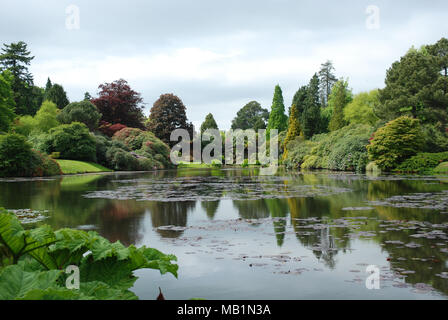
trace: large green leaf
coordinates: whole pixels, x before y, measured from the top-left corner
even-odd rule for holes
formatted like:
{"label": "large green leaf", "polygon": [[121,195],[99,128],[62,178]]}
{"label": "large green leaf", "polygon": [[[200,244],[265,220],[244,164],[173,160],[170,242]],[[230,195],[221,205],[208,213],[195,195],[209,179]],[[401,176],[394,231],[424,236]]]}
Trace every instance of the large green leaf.
{"label": "large green leaf", "polygon": [[32,272],[24,271],[20,265],[11,265],[3,269],[0,275],[0,300],[11,300],[21,298],[29,291],[33,289],[46,289],[56,285],[57,280],[61,274],[61,271],[57,270],[45,271],[36,271]]}

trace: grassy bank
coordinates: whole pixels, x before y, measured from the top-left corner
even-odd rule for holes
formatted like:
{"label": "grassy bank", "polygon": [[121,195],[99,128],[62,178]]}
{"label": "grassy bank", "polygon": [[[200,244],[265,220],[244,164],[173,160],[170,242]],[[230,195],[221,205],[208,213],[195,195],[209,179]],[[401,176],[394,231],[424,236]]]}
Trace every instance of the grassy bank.
{"label": "grassy bank", "polygon": [[98,164],[90,162],[86,162],[71,160],[62,160],[56,159],[57,163],[59,164],[63,174],[79,174],[86,173],[107,172],[111,172],[113,171]]}
{"label": "grassy bank", "polygon": [[442,163],[433,170],[435,172],[433,173],[440,174],[448,174],[448,162],[443,162],[445,163]]}
{"label": "grassy bank", "polygon": [[177,167],[180,168],[219,168],[223,166],[221,164],[216,162],[216,163],[209,164],[197,162],[179,162]]}

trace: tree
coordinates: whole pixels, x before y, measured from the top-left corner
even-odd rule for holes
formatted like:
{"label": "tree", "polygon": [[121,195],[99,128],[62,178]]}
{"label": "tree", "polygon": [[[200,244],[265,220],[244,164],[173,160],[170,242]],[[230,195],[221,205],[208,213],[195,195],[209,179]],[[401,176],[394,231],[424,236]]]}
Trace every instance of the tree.
{"label": "tree", "polygon": [[249,129],[253,129],[257,131],[260,129],[266,129],[266,123],[269,118],[269,110],[262,108],[260,104],[256,101],[251,101],[238,111],[237,116],[233,119],[231,129],[233,130],[240,129],[245,130]]}
{"label": "tree", "polygon": [[319,79],[317,75],[318,74],[314,74],[307,87],[306,97],[304,102],[304,106],[301,118],[302,129],[304,134],[305,138],[310,139],[314,135],[323,131],[321,127],[321,107],[319,95]]}
{"label": "tree", "polygon": [[374,113],[375,108],[378,108],[379,103],[378,94],[379,96],[378,90],[373,90],[369,92],[362,92],[354,96],[353,100],[345,107],[344,112],[344,119],[351,124],[368,124],[372,126],[379,120],[377,116]]}
{"label": "tree", "polygon": [[342,128],[347,124],[344,118],[344,109],[346,105],[352,101],[352,94],[350,89],[348,89],[348,81],[340,80],[335,84],[331,93],[328,101],[329,107],[333,109],[332,116],[329,125],[329,130],[334,131],[338,130]]}
{"label": "tree", "polygon": [[285,109],[282,91],[279,85],[276,85],[274,93],[271,111],[268,122],[267,130],[268,132],[273,129],[277,129],[279,133],[287,129],[288,122],[287,124],[288,118],[285,114]]}
{"label": "tree", "polygon": [[287,149],[288,143],[292,141],[297,137],[299,136],[303,136],[303,133],[301,129],[300,124],[299,118],[298,109],[296,105],[292,105],[289,120],[288,129],[286,137],[284,141],[284,149],[285,151],[283,155],[283,159],[286,159],[288,154]]}
{"label": "tree", "polygon": [[143,110],[141,94],[131,89],[127,81],[122,78],[111,83],[106,83],[99,86],[100,91],[99,93],[99,97],[91,100],[91,101],[98,109],[102,116],[101,120],[102,120],[111,124],[117,124],[119,123],[129,127],[133,127],[143,129],[144,127],[142,122],[144,117],[143,114]]}
{"label": "tree", "polygon": [[55,103],[59,109],[63,109],[65,107],[69,104],[69,101],[66,93],[62,86],[58,84],[53,84],[46,94],[45,95],[45,99],[51,101]]}
{"label": "tree", "polygon": [[320,92],[322,107],[327,107],[329,98],[334,84],[338,81],[336,77],[333,73],[334,69],[333,63],[329,60],[328,61],[321,65],[321,68],[319,72],[320,88]]}
{"label": "tree", "polygon": [[45,95],[47,94],[52,87],[52,83],[49,77],[47,79],[45,90]]}
{"label": "tree", "polygon": [[98,124],[101,117],[101,114],[98,112],[97,107],[87,100],[82,100],[84,101],[70,103],[62,110],[58,116],[59,121],[64,124],[69,124],[73,122],[79,122],[83,123],[92,131],[98,128]]}
{"label": "tree", "polygon": [[210,112],[206,117],[200,128],[201,135],[202,134],[208,129],[214,129],[218,130],[218,126],[212,114]]}
{"label": "tree", "polygon": [[428,51],[425,46],[422,50],[412,49],[398,61],[392,64],[392,67],[387,71],[386,82],[386,87],[379,91],[379,97],[380,103],[375,110],[375,114],[383,120],[390,120],[405,115],[420,119],[424,123],[435,123],[439,122],[445,125],[448,121],[447,107],[448,103],[448,77],[443,76],[442,71],[441,59],[429,53],[437,51],[431,47]]}
{"label": "tree", "polygon": [[[307,97],[308,89],[308,87],[307,86],[303,86],[299,88],[299,89],[295,94],[293,98],[292,105],[295,105],[297,108],[297,112],[299,116],[300,117],[304,110]],[[291,109],[289,113],[290,115],[291,113]]]}
{"label": "tree", "polygon": [[15,107],[14,94],[11,88],[12,75],[9,71],[5,71],[0,74],[0,132],[7,132],[9,129],[12,122],[16,116],[15,112]]}
{"label": "tree", "polygon": [[388,170],[396,168],[400,163],[421,151],[423,146],[424,142],[420,121],[407,116],[403,116],[389,122],[385,126],[378,129],[367,148],[370,160],[372,160],[383,170]]}
{"label": "tree", "polygon": [[44,101],[42,105],[34,117],[37,130],[43,132],[47,132],[51,129],[58,126],[60,124],[57,119],[58,113],[61,111],[57,108],[56,104],[50,101]]}
{"label": "tree", "polygon": [[436,58],[436,62],[439,67],[441,71],[441,73],[444,77],[448,77],[448,39],[444,38],[441,38],[436,44],[427,46],[428,53],[435,57]]}
{"label": "tree", "polygon": [[34,84],[33,83],[33,77],[28,70],[30,63],[34,58],[28,50],[25,42],[21,41],[17,43],[5,44],[0,55],[0,71],[9,70],[13,76],[11,87],[14,94],[14,99],[16,107],[16,113],[20,115],[28,114],[33,115],[41,104],[36,104],[34,96],[35,93],[40,93],[37,91],[33,91]]}
{"label": "tree", "polygon": [[147,125],[148,130],[152,132],[160,139],[171,147],[178,143],[176,141],[172,142],[170,140],[171,132],[177,129],[184,129],[189,131],[191,138],[193,135],[193,125],[187,122],[186,108],[181,99],[173,94],[163,94],[153,105],[150,112],[150,116]]}
{"label": "tree", "polygon": [[92,100],[92,97],[89,92],[85,92],[84,95],[84,100],[88,101]]}

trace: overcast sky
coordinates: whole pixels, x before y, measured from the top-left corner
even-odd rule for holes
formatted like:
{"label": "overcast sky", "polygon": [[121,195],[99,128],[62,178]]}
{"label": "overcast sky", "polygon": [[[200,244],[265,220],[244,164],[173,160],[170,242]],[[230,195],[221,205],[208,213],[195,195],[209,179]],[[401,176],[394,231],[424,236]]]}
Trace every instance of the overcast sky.
{"label": "overcast sky", "polygon": [[[174,0],[153,1],[133,0],[128,1],[34,0],[0,0],[1,15],[0,24],[0,39],[5,43],[25,41],[35,56],[31,68],[37,86],[45,86],[47,77],[63,85],[71,101],[81,100],[86,90],[96,97],[99,84],[123,78],[128,81],[133,89],[141,93],[145,103],[145,116],[162,93],[174,93],[182,99],[187,108],[187,117],[198,126],[211,111],[221,129],[228,129],[237,111],[249,101],[256,100],[270,110],[274,88],[278,83],[282,88],[287,109],[296,90],[307,82],[326,60],[333,60],[337,77],[348,77],[350,86],[355,93],[384,86],[385,71],[412,46],[434,43],[442,37],[448,37],[448,0],[419,1],[327,0]],[[79,10],[79,28],[76,28],[76,11],[72,11],[70,5],[75,5]],[[366,8],[373,5],[379,9],[379,16]]]}

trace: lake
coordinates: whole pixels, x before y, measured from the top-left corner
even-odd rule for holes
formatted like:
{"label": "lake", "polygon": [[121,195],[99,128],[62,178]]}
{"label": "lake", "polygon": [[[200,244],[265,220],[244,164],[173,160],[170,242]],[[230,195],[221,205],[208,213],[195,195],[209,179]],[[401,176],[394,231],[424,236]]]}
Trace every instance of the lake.
{"label": "lake", "polygon": [[[49,224],[56,229],[66,227],[93,230],[112,241],[120,240],[124,244],[146,245],[178,256],[179,278],[175,279],[171,274],[161,276],[157,270],[141,270],[135,273],[139,278],[132,289],[141,299],[155,299],[161,287],[166,299],[329,299],[448,299],[448,177],[387,175],[381,176],[328,172],[289,172],[281,170],[274,176],[259,176],[259,169],[183,169],[159,172],[91,174],[37,179],[0,179],[0,207],[15,210],[20,214],[34,216],[29,225]],[[379,289],[368,289],[365,281],[372,275],[365,270],[373,265],[379,278]]]}

